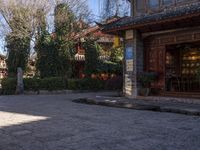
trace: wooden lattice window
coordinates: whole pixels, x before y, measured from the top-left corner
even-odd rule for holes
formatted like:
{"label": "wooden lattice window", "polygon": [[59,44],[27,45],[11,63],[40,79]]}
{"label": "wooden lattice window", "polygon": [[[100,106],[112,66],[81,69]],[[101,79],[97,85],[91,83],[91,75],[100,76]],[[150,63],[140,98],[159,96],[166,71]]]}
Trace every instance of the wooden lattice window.
{"label": "wooden lattice window", "polygon": [[159,12],[163,10],[166,6],[169,7],[169,6],[171,7],[175,7],[191,3],[199,2],[199,0],[137,0],[135,1],[136,3],[136,10],[138,15],[146,13]]}
{"label": "wooden lattice window", "polygon": [[149,5],[148,3],[149,8],[153,9],[158,8],[159,8],[160,4],[160,0],[149,0]]}
{"label": "wooden lattice window", "polygon": [[173,0],[163,0],[162,3],[162,5],[170,5],[175,1]]}
{"label": "wooden lattice window", "polygon": [[145,1],[146,0],[137,0],[136,3],[137,11],[140,12],[144,12],[145,10],[145,4],[146,6]]}

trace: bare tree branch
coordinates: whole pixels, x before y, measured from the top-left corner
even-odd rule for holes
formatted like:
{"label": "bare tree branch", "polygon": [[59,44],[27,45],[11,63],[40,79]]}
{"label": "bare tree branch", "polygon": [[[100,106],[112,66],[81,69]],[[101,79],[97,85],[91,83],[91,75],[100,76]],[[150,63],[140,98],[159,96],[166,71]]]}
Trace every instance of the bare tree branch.
{"label": "bare tree branch", "polygon": [[33,35],[35,30],[36,29],[38,24],[37,19],[37,13],[38,9],[42,9],[46,11],[46,13],[49,9],[48,0],[1,0],[0,3],[0,14],[3,19],[1,19],[1,23],[3,27],[2,33],[3,32],[6,34],[11,31],[17,34],[14,35],[17,36],[22,37],[26,36],[30,36],[29,37]]}

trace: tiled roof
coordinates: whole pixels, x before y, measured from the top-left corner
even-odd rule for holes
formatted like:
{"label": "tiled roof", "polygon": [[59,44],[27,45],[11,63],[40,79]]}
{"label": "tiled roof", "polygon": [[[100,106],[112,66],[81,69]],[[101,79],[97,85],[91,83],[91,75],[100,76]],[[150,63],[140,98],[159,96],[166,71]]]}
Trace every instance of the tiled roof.
{"label": "tiled roof", "polygon": [[6,59],[6,56],[2,54],[0,54],[0,58]]}
{"label": "tiled roof", "polygon": [[180,17],[187,15],[193,14],[195,15],[200,14],[200,2],[193,4],[189,4],[185,6],[177,7],[169,9],[166,9],[166,10],[159,13],[150,14],[142,15],[144,16],[132,17],[125,17],[120,19],[120,20],[107,24],[106,24],[102,26],[104,28],[101,30],[105,31],[114,30],[116,29],[117,30],[124,27],[142,25],[148,23],[150,23],[158,21],[164,21],[166,20],[175,18]]}
{"label": "tiled roof", "polygon": [[[90,34],[93,34],[94,36],[101,37],[106,37],[111,38],[111,36],[109,35],[104,34],[106,33],[102,33],[100,27],[97,25],[89,27],[88,28],[83,30],[76,35],[75,38],[76,39],[80,38],[85,37]],[[110,23],[111,23],[119,19],[119,17],[114,17],[112,18],[111,18],[105,21],[107,23],[105,24]]]}

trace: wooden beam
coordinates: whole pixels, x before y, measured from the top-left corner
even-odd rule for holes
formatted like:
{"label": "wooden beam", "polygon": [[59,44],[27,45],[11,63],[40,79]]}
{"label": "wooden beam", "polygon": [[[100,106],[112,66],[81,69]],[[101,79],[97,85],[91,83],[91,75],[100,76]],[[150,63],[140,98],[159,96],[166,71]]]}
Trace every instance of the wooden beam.
{"label": "wooden beam", "polygon": [[190,29],[192,30],[195,29],[193,30],[198,29],[200,30],[200,26],[196,27],[184,28],[178,29],[166,30],[162,31],[150,32],[146,33],[142,33],[142,38],[145,38],[149,36],[161,34],[166,33],[171,33],[179,31],[186,31]]}

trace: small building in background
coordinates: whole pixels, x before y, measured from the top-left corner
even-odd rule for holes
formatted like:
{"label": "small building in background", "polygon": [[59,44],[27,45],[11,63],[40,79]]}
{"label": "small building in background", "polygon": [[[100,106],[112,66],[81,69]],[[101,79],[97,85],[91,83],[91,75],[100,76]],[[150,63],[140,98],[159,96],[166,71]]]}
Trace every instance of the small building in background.
{"label": "small building in background", "polygon": [[6,56],[2,55],[0,55],[0,79],[2,79],[6,77],[7,75],[7,69],[6,60]]}
{"label": "small building in background", "polygon": [[[102,48],[100,58],[98,59],[105,60],[109,60],[109,58],[111,51],[114,47],[119,47],[121,44],[121,38],[120,40],[119,36],[106,34],[101,31],[101,27],[98,25],[93,25],[95,26],[91,26],[85,29],[81,32],[77,34],[75,38],[77,42],[76,41],[76,45],[75,64],[75,71],[77,71],[76,74],[77,74],[79,78],[83,78],[84,76],[85,55],[85,51],[83,47],[83,42],[84,44],[85,39],[89,38],[96,39],[101,48]],[[110,23],[119,19],[119,18],[115,17],[117,18],[113,18],[106,21],[106,23]]]}

